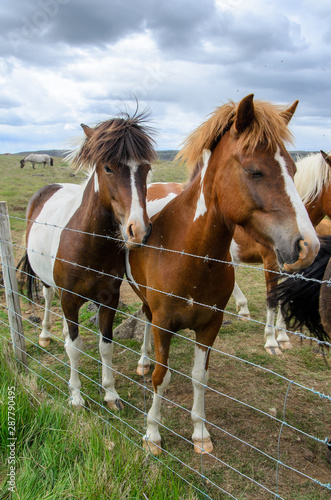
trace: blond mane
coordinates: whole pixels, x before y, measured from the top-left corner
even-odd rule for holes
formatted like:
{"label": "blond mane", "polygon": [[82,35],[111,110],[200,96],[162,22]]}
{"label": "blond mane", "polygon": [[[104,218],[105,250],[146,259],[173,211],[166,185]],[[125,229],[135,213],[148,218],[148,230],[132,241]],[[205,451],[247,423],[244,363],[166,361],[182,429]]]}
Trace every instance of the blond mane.
{"label": "blond mane", "polygon": [[324,187],[328,187],[331,183],[331,168],[325,161],[320,153],[314,153],[296,161],[297,171],[294,178],[296,188],[302,200],[305,205],[313,201],[322,191]]}
{"label": "blond mane", "polygon": [[[292,143],[293,139],[292,135],[282,114],[286,112],[287,107],[276,105],[260,100],[254,100],[254,113],[255,117],[253,123],[239,136],[238,143],[240,147],[252,153],[258,144],[265,144],[267,148],[274,149],[279,145],[285,142]],[[214,112],[209,115],[210,117],[205,121],[184,140],[182,149],[180,150],[175,159],[183,162],[187,162],[187,166],[191,169],[195,167],[201,158],[204,149],[208,149],[212,150],[216,147],[217,143],[234,122],[237,114],[238,104],[231,101],[217,108]]]}

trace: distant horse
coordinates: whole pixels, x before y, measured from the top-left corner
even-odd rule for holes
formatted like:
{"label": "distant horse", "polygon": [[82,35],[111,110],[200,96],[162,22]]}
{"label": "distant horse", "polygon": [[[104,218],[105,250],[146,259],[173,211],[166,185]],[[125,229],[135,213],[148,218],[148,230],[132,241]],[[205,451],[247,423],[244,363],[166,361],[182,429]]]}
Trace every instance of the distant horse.
{"label": "distant horse", "polygon": [[46,348],[50,340],[50,310],[55,287],[59,290],[61,305],[65,319],[63,331],[66,340],[65,347],[70,360],[71,370],[69,385],[72,405],[85,405],[80,392],[81,385],[78,374],[79,357],[83,346],[78,327],[78,312],[83,303],[90,300],[101,304],[99,311],[99,326],[101,334],[99,346],[102,363],[102,383],[106,393],[104,399],[114,410],[122,405],[115,389],[111,363],[113,346],[112,341],[112,325],[119,298],[119,289],[125,268],[125,247],[133,249],[148,241],[151,231],[151,223],[146,211],[146,179],[152,163],[157,157],[150,129],[146,124],[147,113],[136,113],[132,116],[117,117],[99,124],[94,129],[82,124],[86,137],[81,148],[72,159],[73,166],[93,168],[87,180],[83,185],[67,184],[55,184],[44,187],[31,198],[27,210],[27,254],[24,262],[26,270],[30,270],[41,279],[44,285],[43,292],[45,299],[45,314],[39,339],[39,344]]}
{"label": "distant horse", "polygon": [[194,396],[192,415],[194,430],[192,437],[196,453],[211,452],[213,446],[204,422],[204,386],[208,380],[209,353],[222,323],[223,314],[234,285],[234,273],[229,251],[235,224],[243,225],[256,239],[275,248],[281,267],[294,271],[307,266],[312,262],[319,249],[319,241],[293,183],[295,164],[283,144],[291,138],[287,125],[294,113],[297,102],[287,109],[262,101],[253,101],[253,95],[249,95],[236,104],[231,101],[220,107],[188,137],[178,157],[195,170],[191,180],[181,193],[173,197],[153,218],[153,231],[148,245],[126,255],[126,273],[132,287],[143,302],[144,311],[151,325],[154,338],[156,365],[152,378],[154,393],[153,404],[148,414],[144,446],[156,454],[160,452],[161,439],[159,428],[162,395],[170,384],[169,352],[172,335],[180,329],[190,328],[196,331],[195,358],[192,373]]}
{"label": "distant horse", "polygon": [[330,342],[331,336],[331,236],[327,236],[321,239],[321,248],[313,264],[302,271],[300,276],[294,279],[290,277],[283,281],[272,290],[271,297],[271,301],[279,302],[287,327],[290,328],[300,329],[304,327],[308,328],[309,332],[323,342],[325,341]]}
{"label": "distant horse", "polygon": [[[230,249],[233,261],[239,263],[263,262],[267,291],[267,314],[266,325],[264,333],[266,342],[264,347],[269,354],[281,355],[283,349],[288,349],[292,347],[289,339],[285,331],[286,326],[279,309],[275,328],[276,308],[270,304],[269,297],[276,282],[275,278],[279,269],[275,253],[269,248],[257,242],[242,227],[237,227],[234,234],[234,238]],[[296,162],[297,171],[294,178],[295,185],[308,212],[310,218],[314,226],[318,225],[326,215],[331,217],[331,157],[322,151],[319,153],[310,155]],[[233,294],[236,301],[239,316],[250,318],[246,298],[236,282]],[[321,226],[321,231],[325,230],[326,222]]]}
{"label": "distant horse", "polygon": [[35,168],[35,164],[41,164],[45,167],[46,163],[49,166],[53,166],[53,158],[46,154],[39,154],[34,153],[27,155],[24,159],[20,160],[20,165],[22,169],[24,167],[26,162],[28,161],[32,163],[33,170]]}

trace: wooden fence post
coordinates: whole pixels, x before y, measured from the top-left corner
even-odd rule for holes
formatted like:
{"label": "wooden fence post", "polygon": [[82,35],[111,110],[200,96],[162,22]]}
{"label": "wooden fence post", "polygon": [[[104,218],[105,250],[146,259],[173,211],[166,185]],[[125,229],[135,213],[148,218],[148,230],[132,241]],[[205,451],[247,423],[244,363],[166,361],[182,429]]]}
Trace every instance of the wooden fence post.
{"label": "wooden fence post", "polygon": [[8,313],[9,322],[14,353],[17,360],[26,366],[27,364],[27,357],[26,353],[24,332],[19,299],[18,290],[11,235],[8,211],[6,202],[0,200],[0,253],[2,264],[2,269]]}

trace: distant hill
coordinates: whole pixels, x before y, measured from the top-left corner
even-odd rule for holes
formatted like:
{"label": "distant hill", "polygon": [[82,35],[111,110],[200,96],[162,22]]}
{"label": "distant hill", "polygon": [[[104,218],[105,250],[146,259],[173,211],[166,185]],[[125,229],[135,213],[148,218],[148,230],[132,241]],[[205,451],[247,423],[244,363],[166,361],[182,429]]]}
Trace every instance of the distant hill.
{"label": "distant hill", "polygon": [[[159,150],[157,152],[158,156],[161,161],[173,161],[175,157],[179,150]],[[53,157],[62,157],[66,156],[69,152],[68,150],[39,150],[37,151],[33,151],[34,153],[47,154]],[[296,162],[299,157],[302,158],[306,156],[317,152],[318,151],[313,152],[309,151],[289,151],[292,157]],[[20,152],[16,155],[26,156],[32,152],[28,151],[26,152]]]}

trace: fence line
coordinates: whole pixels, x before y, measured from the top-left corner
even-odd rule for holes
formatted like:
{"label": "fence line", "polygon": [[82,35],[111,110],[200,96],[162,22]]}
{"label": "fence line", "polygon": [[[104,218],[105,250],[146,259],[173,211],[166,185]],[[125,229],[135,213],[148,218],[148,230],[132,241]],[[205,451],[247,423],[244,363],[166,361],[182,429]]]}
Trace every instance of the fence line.
{"label": "fence line", "polygon": [[[286,410],[288,402],[288,398],[291,387],[295,386],[307,391],[323,400],[331,401],[330,396],[306,387],[278,373],[247,360],[242,359],[229,353],[227,353],[213,347],[209,349],[219,355],[235,361],[243,363],[252,368],[260,370],[268,374],[275,376],[288,384],[284,400],[283,419],[276,418],[260,409],[239,400],[208,386],[209,391],[216,393],[219,396],[224,397],[247,408],[265,416],[280,424],[280,430],[278,436],[277,458],[271,456],[260,449],[223,429],[213,422],[203,419],[207,424],[213,426],[213,428],[227,435],[233,439],[255,451],[262,454],[266,458],[276,463],[277,469],[276,492],[272,491],[264,485],[223,461],[211,453],[211,455],[218,463],[223,465],[229,469],[247,479],[269,493],[275,496],[275,498],[283,498],[278,494],[279,480],[279,470],[280,466],[292,471],[320,486],[331,491],[331,487],[329,483],[323,483],[286,464],[281,461],[280,450],[280,445],[283,434],[284,428],[288,428],[320,444],[326,444],[328,440],[319,438],[307,433],[288,423],[286,417]],[[222,488],[219,484],[215,484],[211,478],[205,475],[203,468],[201,473],[192,468],[187,463],[181,462],[181,464],[198,474],[202,479],[206,480],[216,488],[232,498],[237,498],[229,492]],[[154,392],[146,386],[146,380],[143,385],[121,372],[114,369],[112,370],[119,376],[124,377],[127,381],[138,385],[144,391],[144,402],[145,400],[145,394]],[[136,428],[129,425],[124,419],[104,408],[103,405],[92,399],[95,404],[104,411],[111,414],[115,419],[127,425],[136,433],[143,435]],[[28,339],[31,345],[39,350],[44,353],[53,357],[64,366],[69,367],[68,363],[66,363],[46,350],[42,348],[37,344]],[[38,360],[28,353],[28,357],[37,362],[63,382],[66,383],[66,380],[58,374],[51,370],[43,363]],[[183,406],[178,404],[167,398],[163,397],[164,403],[170,403],[174,405],[179,409],[184,411],[190,413],[188,409]],[[168,428],[163,424],[159,424],[172,433],[191,444],[190,440],[179,434],[172,428]],[[131,406],[147,418],[146,405],[144,410],[142,410],[128,401],[125,401],[127,405]],[[80,374],[85,377],[91,382],[101,391],[102,385],[79,371]],[[193,343],[195,341],[175,332],[174,336],[179,340],[183,340]],[[52,385],[57,390],[65,395],[67,394],[54,384],[39,374],[39,378]],[[171,368],[172,372],[191,380],[191,377],[181,371]],[[100,336],[94,330],[84,327],[82,327],[97,338]],[[126,346],[125,350],[134,354],[140,357],[140,353]],[[100,367],[101,361],[92,356],[81,351],[81,353],[96,361]],[[196,487],[196,485],[189,483],[208,498],[212,498],[205,492]],[[14,308],[9,303],[6,309],[10,314]],[[179,459],[167,450],[163,451],[178,461]],[[9,291],[19,298],[19,293],[13,289]],[[64,341],[55,335],[52,334],[59,342],[64,343]],[[250,266],[259,273],[263,269]],[[13,271],[14,267],[12,263],[6,266]],[[223,311],[227,314],[230,314],[234,316],[241,317],[228,311]],[[125,347],[114,339],[114,344]],[[295,332],[299,335],[309,339],[311,338],[297,332]],[[174,297],[179,298],[187,302],[187,298],[178,297],[174,295]],[[265,325],[264,323],[253,320],[257,324]],[[98,303],[99,306],[107,307],[104,304]],[[2,265],[4,269],[6,265],[3,260]],[[62,318],[64,317],[55,312],[58,317]],[[202,384],[205,390],[208,385]],[[189,482],[182,476],[180,476],[184,481]],[[129,313],[121,313],[132,317]],[[34,324],[35,329],[41,328]],[[91,400],[91,396],[84,394],[87,397]],[[300,274],[294,277],[302,278]],[[166,249],[162,248],[162,251],[169,251]],[[149,358],[154,364],[155,360]],[[0,246],[4,242],[1,239]],[[207,255],[204,259],[210,259]],[[111,274],[105,276],[114,277]],[[9,244],[6,238],[5,243]],[[193,256],[195,257],[202,258],[201,256]],[[94,271],[93,269],[87,268],[86,269]],[[278,273],[283,276],[285,273]],[[198,303],[199,305],[206,306],[206,305]],[[4,284],[4,289],[8,288]],[[146,322],[138,318],[139,321]],[[85,296],[84,299],[88,300]],[[216,308],[215,310],[221,311]],[[29,370],[33,371],[30,367]],[[117,279],[123,279],[117,277]],[[1,319],[3,325],[4,323]],[[226,264],[233,265],[228,263]]]}

